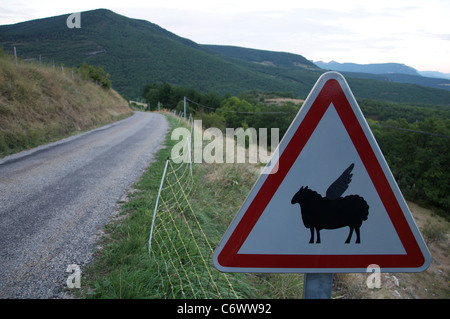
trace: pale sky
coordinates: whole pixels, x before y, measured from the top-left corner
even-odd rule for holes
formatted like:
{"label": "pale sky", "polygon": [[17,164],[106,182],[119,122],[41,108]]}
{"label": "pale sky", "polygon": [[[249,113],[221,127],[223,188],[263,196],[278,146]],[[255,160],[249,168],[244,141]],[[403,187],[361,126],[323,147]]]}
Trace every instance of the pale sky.
{"label": "pale sky", "polygon": [[26,0],[0,0],[0,25],[9,24],[40,18],[101,8],[106,8],[131,18],[143,19],[154,23],[171,32],[201,44],[232,45],[265,50],[289,52],[302,55],[311,60],[363,63],[384,63],[391,62],[402,63],[413,67],[420,71],[438,71],[450,74],[450,0],[311,0],[307,1],[277,0],[150,0],[146,1],[126,0],[76,0],[72,1]]}

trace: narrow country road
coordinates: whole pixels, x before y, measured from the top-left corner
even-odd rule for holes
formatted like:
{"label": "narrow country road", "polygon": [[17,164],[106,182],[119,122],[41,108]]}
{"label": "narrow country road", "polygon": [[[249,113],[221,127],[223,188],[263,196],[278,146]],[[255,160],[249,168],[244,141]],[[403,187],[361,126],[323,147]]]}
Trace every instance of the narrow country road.
{"label": "narrow country road", "polygon": [[83,268],[91,259],[96,234],[114,212],[117,202],[137,180],[152,160],[153,156],[164,140],[168,127],[168,122],[163,115],[151,113],[136,112],[132,117],[74,137],[5,158],[0,160],[0,298],[65,298],[64,290],[67,286],[66,280],[74,271],[66,272],[69,265],[76,264]]}

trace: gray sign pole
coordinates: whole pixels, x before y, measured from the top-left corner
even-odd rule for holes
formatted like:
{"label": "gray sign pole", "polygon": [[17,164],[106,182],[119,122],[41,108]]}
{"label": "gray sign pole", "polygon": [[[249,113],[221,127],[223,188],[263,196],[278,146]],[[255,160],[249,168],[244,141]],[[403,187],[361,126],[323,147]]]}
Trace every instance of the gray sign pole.
{"label": "gray sign pole", "polygon": [[331,273],[309,273],[304,275],[303,290],[303,299],[331,299],[332,286],[332,282],[333,274]]}

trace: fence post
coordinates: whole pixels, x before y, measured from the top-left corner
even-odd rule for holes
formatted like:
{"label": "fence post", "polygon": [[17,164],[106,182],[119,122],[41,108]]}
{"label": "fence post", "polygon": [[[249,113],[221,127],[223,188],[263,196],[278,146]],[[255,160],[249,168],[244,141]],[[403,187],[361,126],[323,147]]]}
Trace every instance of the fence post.
{"label": "fence post", "polygon": [[191,137],[188,137],[187,141],[188,145],[188,153],[190,166],[190,170],[191,176],[193,175],[192,168],[192,156],[191,147],[192,149]]}
{"label": "fence post", "polygon": [[16,68],[18,64],[17,57],[16,47],[14,47],[14,52],[15,62]]}
{"label": "fence post", "polygon": [[157,198],[156,201],[153,215],[151,229],[149,239],[149,247],[148,249],[149,253],[150,258],[151,256],[151,245],[152,237],[154,226],[155,219],[157,210],[162,187],[166,173],[168,165],[168,163],[170,159],[168,158],[167,158],[163,174],[160,185]]}
{"label": "fence post", "polygon": [[184,96],[184,118],[186,121],[186,96]]}

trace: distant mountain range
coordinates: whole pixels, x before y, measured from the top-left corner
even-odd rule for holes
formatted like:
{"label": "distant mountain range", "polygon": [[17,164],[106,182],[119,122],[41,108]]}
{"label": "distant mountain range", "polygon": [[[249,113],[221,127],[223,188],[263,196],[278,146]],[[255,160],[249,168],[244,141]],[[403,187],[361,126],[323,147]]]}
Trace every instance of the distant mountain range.
{"label": "distant mountain range", "polygon": [[403,64],[395,63],[366,64],[346,63],[340,63],[333,61],[327,63],[322,61],[315,61],[314,63],[319,67],[323,69],[349,73],[353,76],[364,78],[369,78],[368,74],[372,74],[371,78],[375,79],[395,82],[416,84],[424,86],[448,90],[450,90],[450,74],[447,74],[435,71],[419,71],[409,66]]}
{"label": "distant mountain range", "polygon": [[354,72],[361,73],[384,74],[396,73],[400,74],[419,75],[419,73],[414,68],[407,66],[403,64],[393,63],[371,64],[342,63],[340,63],[333,61],[326,63],[322,61],[313,62],[318,66],[323,69],[327,69],[337,71]]}
{"label": "distant mountain range", "polygon": [[436,71],[418,71],[420,75],[427,77],[439,78],[448,79],[450,80],[450,73],[444,73]]}
{"label": "distant mountain range", "polygon": [[338,71],[353,72],[365,73],[380,74],[403,74],[420,76],[445,79],[450,79],[450,73],[444,73],[436,71],[419,71],[409,66],[403,64],[395,63],[362,64],[350,63],[341,63],[334,61],[327,62],[319,61],[315,61],[314,64],[323,69]]}
{"label": "distant mountain range", "polygon": [[[305,98],[324,69],[301,55],[284,52],[276,52],[231,46],[201,45],[172,33],[151,22],[129,18],[104,9],[81,12],[81,28],[69,29],[65,23],[69,14],[8,25],[0,26],[0,45],[5,52],[12,53],[15,46],[20,59],[29,60],[41,58],[44,62],[78,67],[84,61],[91,65],[101,66],[111,75],[112,85],[120,93],[131,98],[140,96],[145,85],[151,82],[166,82],[204,92],[215,92],[221,95],[228,94],[238,94],[247,90],[293,92],[296,97]],[[357,98],[375,99],[397,102],[450,105],[450,91],[441,89],[450,89],[450,80],[428,78],[415,74],[377,74],[354,72],[343,72]],[[409,81],[420,85],[396,83]]]}

